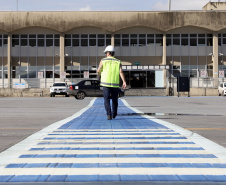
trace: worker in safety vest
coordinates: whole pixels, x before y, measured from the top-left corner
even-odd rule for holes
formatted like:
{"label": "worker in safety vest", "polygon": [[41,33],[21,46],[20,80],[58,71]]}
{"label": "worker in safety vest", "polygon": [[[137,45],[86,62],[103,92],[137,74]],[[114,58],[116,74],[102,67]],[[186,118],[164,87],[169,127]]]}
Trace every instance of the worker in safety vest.
{"label": "worker in safety vest", "polygon": [[[104,51],[106,58],[103,58],[100,63],[97,71],[98,73],[101,77],[101,84],[99,85],[103,86],[104,103],[106,112],[107,114],[107,119],[110,120],[116,117],[117,115],[118,103],[118,99],[119,85],[120,81],[119,76],[120,76],[123,82],[122,86],[124,90],[126,87],[126,82],[124,74],[122,70],[121,63],[121,61],[115,58],[114,59],[115,49],[114,47],[110,45],[109,47],[108,45]],[[112,108],[111,110],[110,100],[110,96],[112,99]]]}

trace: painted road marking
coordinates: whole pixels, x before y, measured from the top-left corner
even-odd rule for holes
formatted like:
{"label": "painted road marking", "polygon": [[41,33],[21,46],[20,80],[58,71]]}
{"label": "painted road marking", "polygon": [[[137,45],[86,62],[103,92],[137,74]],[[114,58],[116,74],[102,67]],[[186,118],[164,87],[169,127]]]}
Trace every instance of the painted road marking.
{"label": "painted road marking", "polygon": [[226,182],[226,149],[196,134],[172,124],[149,116],[132,114],[141,112],[131,107],[124,101],[119,101],[119,115],[116,119],[109,121],[106,120],[106,115],[103,115],[104,110],[102,97],[92,101],[88,107],[71,117],[56,123],[31,136],[25,140],[6,151],[0,154],[0,182],[70,182],[109,181],[187,181],[210,182]]}

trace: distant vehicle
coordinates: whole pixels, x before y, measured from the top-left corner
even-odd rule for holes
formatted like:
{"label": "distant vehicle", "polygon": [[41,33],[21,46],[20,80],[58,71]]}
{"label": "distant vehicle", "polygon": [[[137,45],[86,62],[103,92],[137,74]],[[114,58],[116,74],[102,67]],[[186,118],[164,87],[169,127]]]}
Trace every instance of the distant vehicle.
{"label": "distant vehicle", "polygon": [[221,95],[224,96],[226,95],[226,82],[222,83],[220,83],[218,89],[218,95],[221,96]]}
{"label": "distant vehicle", "polygon": [[54,83],[52,87],[50,87],[50,97],[55,97],[55,95],[65,95],[65,97],[68,97],[67,93],[68,87],[66,82],[56,82],[58,83]]}
{"label": "distant vehicle", "polygon": [[[98,80],[85,80],[81,81],[76,84],[70,85],[70,86],[67,93],[69,96],[73,96],[77,99],[84,99],[86,97],[103,97],[103,87],[100,86],[100,81]],[[123,97],[124,95],[124,90],[123,92],[120,88],[119,93],[119,97]]]}

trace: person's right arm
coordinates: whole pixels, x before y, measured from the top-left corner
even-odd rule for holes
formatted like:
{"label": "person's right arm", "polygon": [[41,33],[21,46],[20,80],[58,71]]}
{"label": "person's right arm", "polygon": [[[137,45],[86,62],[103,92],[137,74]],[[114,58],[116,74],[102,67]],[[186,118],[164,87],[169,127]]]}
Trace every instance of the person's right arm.
{"label": "person's right arm", "polygon": [[124,74],[121,66],[120,67],[120,76],[123,82],[122,88],[125,89],[127,85],[126,86],[126,82]]}

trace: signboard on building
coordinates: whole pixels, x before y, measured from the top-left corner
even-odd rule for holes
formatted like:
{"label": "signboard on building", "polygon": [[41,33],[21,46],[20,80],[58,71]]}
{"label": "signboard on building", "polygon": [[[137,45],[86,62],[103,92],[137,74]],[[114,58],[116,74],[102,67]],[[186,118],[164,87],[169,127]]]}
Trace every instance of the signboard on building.
{"label": "signboard on building", "polygon": [[206,78],[207,76],[207,71],[205,70],[201,71],[200,74],[201,78]]}
{"label": "signboard on building", "polygon": [[224,71],[219,71],[219,78],[224,78]]}
{"label": "signboard on building", "polygon": [[42,79],[43,77],[43,72],[38,72],[38,79]]}
{"label": "signboard on building", "polygon": [[26,83],[14,83],[13,86],[13,88],[18,89],[25,89],[26,87]]}
{"label": "signboard on building", "polygon": [[140,65],[140,62],[135,62],[134,65]]}
{"label": "signboard on building", "polygon": [[65,79],[66,77],[66,72],[60,72],[60,77],[61,79]]}
{"label": "signboard on building", "polygon": [[84,71],[84,78],[89,78],[89,71]]}

